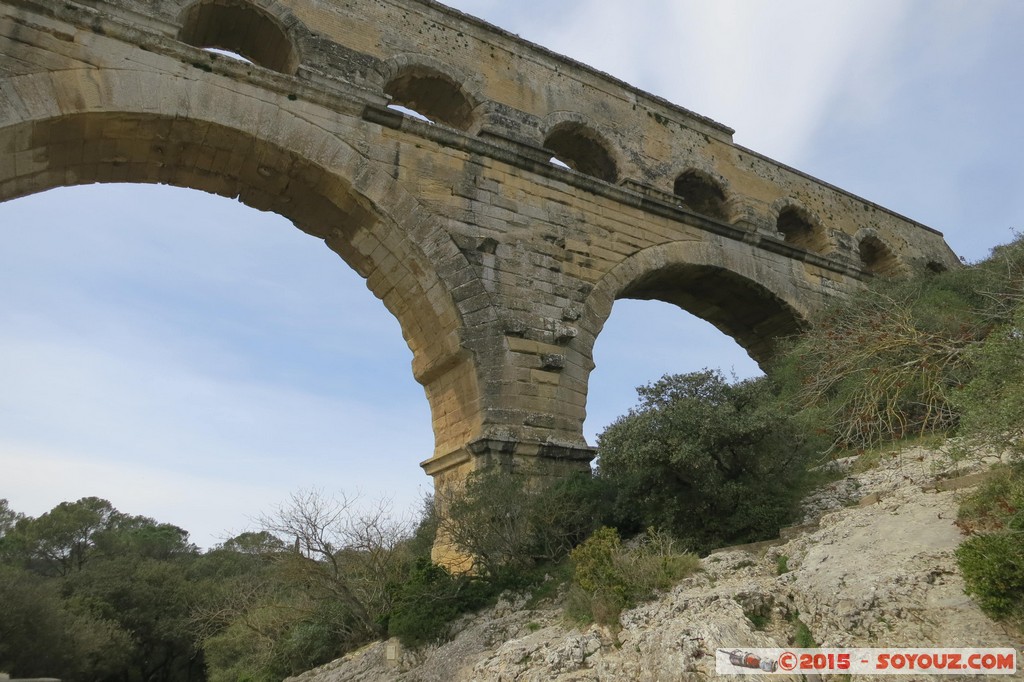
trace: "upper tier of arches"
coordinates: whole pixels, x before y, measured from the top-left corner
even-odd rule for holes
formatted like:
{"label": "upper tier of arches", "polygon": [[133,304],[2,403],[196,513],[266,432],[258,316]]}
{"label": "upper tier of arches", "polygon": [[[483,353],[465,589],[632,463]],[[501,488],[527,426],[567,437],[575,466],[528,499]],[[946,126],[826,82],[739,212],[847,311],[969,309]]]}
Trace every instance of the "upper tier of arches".
{"label": "upper tier of arches", "polygon": [[[218,48],[233,51],[251,60],[256,66],[287,76],[336,79],[362,87],[403,111],[467,135],[497,137],[527,153],[536,152],[564,170],[640,191],[711,220],[742,228],[814,255],[837,260],[871,275],[955,265],[955,258],[941,241],[920,253],[901,232],[924,228],[731,143],[731,129],[672,105],[452,10],[409,0],[405,9],[357,2],[348,7],[317,11],[296,0],[172,0],[164,11],[180,41],[198,48]],[[551,83],[534,80],[521,69],[554,67]],[[482,31],[493,41],[484,64],[476,34]],[[629,122],[621,119],[621,97],[632,100]],[[368,28],[376,22],[395,21],[403,15],[404,25]],[[532,54],[529,66],[505,42]],[[857,236],[865,227],[874,231],[867,243]]]}

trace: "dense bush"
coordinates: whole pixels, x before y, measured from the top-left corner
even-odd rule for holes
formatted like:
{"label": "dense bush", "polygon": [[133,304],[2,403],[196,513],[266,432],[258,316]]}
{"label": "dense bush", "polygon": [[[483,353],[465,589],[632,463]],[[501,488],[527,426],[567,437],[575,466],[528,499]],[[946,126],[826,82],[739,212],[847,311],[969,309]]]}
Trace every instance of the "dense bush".
{"label": "dense bush", "polygon": [[1024,305],[1018,304],[1011,318],[997,327],[982,343],[973,349],[969,357],[975,366],[976,377],[954,396],[954,402],[963,415],[963,432],[971,435],[974,442],[1014,452],[1018,455],[1024,454]]}
{"label": "dense bush", "polygon": [[[445,640],[451,624],[459,615],[492,604],[505,589],[527,590],[537,587],[556,563],[560,561],[599,524],[602,486],[587,474],[549,481],[533,479],[494,467],[471,474],[463,485],[442,490],[437,493],[436,504],[425,508],[424,516],[429,528],[437,528],[443,538],[470,561],[470,570],[464,575],[453,575],[424,556],[417,560],[409,575],[397,588],[397,595],[388,622],[389,633],[411,646]],[[418,545],[430,549],[421,539]]]}
{"label": "dense bush", "polygon": [[668,377],[638,389],[642,403],[610,426],[599,436],[599,476],[614,492],[615,526],[630,535],[650,526],[664,529],[694,550],[703,552],[718,546],[775,537],[780,527],[791,519],[817,448],[794,418],[779,405],[769,379],[761,378],[729,384],[718,371],[708,371]]}
{"label": "dense bush", "polygon": [[446,640],[450,634],[450,626],[461,614],[480,609],[492,601],[497,595],[501,588],[481,579],[470,576],[453,576],[443,567],[422,558],[417,561],[407,580],[399,586],[397,599],[389,620],[389,634],[400,638],[403,644],[414,647]]}
{"label": "dense bush", "polygon": [[1024,463],[1017,463],[1012,466],[996,470],[992,478],[961,502],[956,523],[967,534],[977,534],[999,532],[1009,530],[1024,530]]}
{"label": "dense bush", "polygon": [[595,532],[587,541],[575,548],[571,554],[573,569],[572,585],[567,608],[569,616],[577,621],[616,624],[621,611],[653,596],[656,590],[666,589],[699,568],[700,560],[695,554],[678,551],[669,535],[651,529],[627,546],[623,546],[616,529],[605,527]]}
{"label": "dense bush", "polygon": [[107,501],[90,496],[74,502],[64,502],[37,518],[11,513],[5,502],[0,505],[5,522],[0,523],[0,631],[0,655],[0,667],[17,676],[59,676],[69,679],[114,679],[168,682],[202,675],[203,658],[189,624],[188,601],[193,597],[185,574],[198,553],[182,529],[144,517],[122,514]]}
{"label": "dense bush", "polygon": [[75,611],[60,596],[60,585],[54,581],[14,567],[0,565],[0,669],[25,677],[60,675],[69,679],[103,679],[123,672],[129,667],[133,646],[130,635],[114,623]]}
{"label": "dense bush", "polygon": [[982,336],[984,325],[971,312],[971,296],[963,289],[967,279],[957,273],[935,275],[928,281],[876,282],[867,290],[838,305],[832,306],[816,319],[811,330],[797,338],[773,371],[787,389],[788,396],[828,436],[832,449],[866,449],[911,435],[948,431],[957,425],[958,415],[951,405],[951,393],[970,378],[970,365],[964,352]]}
{"label": "dense bush", "polygon": [[[912,435],[949,432],[959,426],[966,402],[976,404],[976,427],[991,428],[984,417],[995,401],[985,401],[989,387],[958,397],[975,376],[978,364],[977,347],[993,330],[1010,323],[1024,292],[1024,241],[1020,239],[994,250],[988,259],[970,267],[903,280],[873,280],[865,290],[831,306],[816,317],[810,329],[793,340],[781,354],[771,372],[783,388],[786,399],[801,409],[808,422],[827,436],[833,449],[864,449]],[[990,385],[1000,385],[998,361],[993,357]]]}
{"label": "dense bush", "polygon": [[421,559],[414,568],[407,581],[400,586],[394,609],[389,619],[389,635],[399,637],[405,646],[417,646],[446,639],[450,623],[457,617],[461,610],[457,600],[459,581],[440,566]]}
{"label": "dense bush", "polygon": [[[220,567],[220,575],[192,615],[200,626],[211,679],[280,679],[325,663],[385,634],[402,585],[408,578],[423,543],[409,523],[395,520],[386,502],[365,508],[353,498],[331,497],[311,490],[294,494],[290,500],[262,519],[263,531],[237,537],[204,557],[204,563],[215,561]],[[244,569],[236,576],[231,573],[237,568]]]}
{"label": "dense bush", "polygon": [[967,593],[974,597],[980,607],[993,618],[1012,622],[1024,626],[1024,541],[1019,530],[1016,534],[1007,532],[973,537],[964,542],[957,550],[957,559],[965,581]]}
{"label": "dense bush", "polygon": [[596,528],[601,515],[601,487],[588,473],[560,480],[542,481],[518,474],[506,472],[495,467],[472,473],[464,485],[439,492],[436,497],[443,510],[438,531],[456,548],[472,559],[474,573],[495,582],[508,584],[537,564],[561,559]]}
{"label": "dense bush", "polygon": [[963,574],[967,592],[974,597],[983,610],[994,618],[1009,621],[1024,627],[1024,463],[1018,463],[1012,467],[1004,469],[961,504],[957,523],[965,532],[974,533],[957,550],[958,563]]}

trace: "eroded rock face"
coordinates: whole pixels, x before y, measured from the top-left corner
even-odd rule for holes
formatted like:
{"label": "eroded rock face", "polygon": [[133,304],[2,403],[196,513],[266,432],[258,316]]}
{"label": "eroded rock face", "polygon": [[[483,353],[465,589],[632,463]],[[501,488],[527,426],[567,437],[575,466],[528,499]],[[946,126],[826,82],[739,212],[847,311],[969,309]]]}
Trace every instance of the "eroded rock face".
{"label": "eroded rock face", "polygon": [[[964,593],[953,552],[963,538],[954,524],[960,491],[936,491],[936,482],[988,467],[994,458],[953,466],[939,453],[909,448],[866,473],[852,474],[808,498],[808,510],[831,509],[818,519],[818,528],[754,554],[744,550],[721,551],[704,559],[702,571],[655,600],[622,614],[618,634],[596,626],[580,630],[566,625],[557,606],[527,612],[522,601],[503,601],[494,609],[466,619],[454,641],[416,653],[404,653],[392,667],[386,661],[386,644],[379,643],[296,679],[305,682],[336,682],[352,680],[483,680],[510,681],[701,680],[714,678],[716,648],[775,647],[793,645],[797,619],[806,624],[818,646],[1023,647],[1022,637],[989,620]],[[1007,679],[1024,679],[1021,672]]]}

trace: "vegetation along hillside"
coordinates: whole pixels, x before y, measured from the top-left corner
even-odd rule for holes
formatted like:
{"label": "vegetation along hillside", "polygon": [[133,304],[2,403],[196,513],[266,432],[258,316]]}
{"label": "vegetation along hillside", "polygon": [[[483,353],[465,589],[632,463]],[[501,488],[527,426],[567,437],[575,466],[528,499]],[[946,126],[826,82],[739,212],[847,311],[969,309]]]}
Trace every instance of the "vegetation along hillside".
{"label": "vegetation along hillside", "polygon": [[[636,652],[670,646],[644,629],[667,623],[684,611],[701,616],[672,636],[744,636],[766,642],[864,644],[940,592],[947,605],[969,596],[980,610],[935,631],[893,630],[907,643],[953,644],[959,630],[995,632],[1012,643],[1024,638],[1024,243],[1018,238],[978,264],[908,280],[875,280],[862,293],[830,308],[803,335],[787,341],[765,377],[734,383],[715,370],[662,378],[638,389],[640,403],[600,435],[598,468],[592,474],[539,486],[508,473],[484,471],[441,500],[427,500],[415,522],[396,520],[384,504],[370,514],[345,498],[303,491],[263,518],[260,527],[202,553],[181,528],[122,512],[97,497],[64,503],[37,518],[25,517],[0,500],[0,669],[18,677],[135,681],[276,681],[348,655],[314,679],[428,679],[428,652],[445,651],[446,665],[457,665],[460,651],[492,652],[474,664],[477,679],[543,679],[599,661],[605,676],[639,676],[625,657],[631,641]],[[833,601],[885,569],[879,554],[883,523],[886,537],[928,537],[931,544],[892,569],[888,603],[837,606]],[[438,531],[477,561],[470,575],[453,575],[430,561],[430,548]],[[783,527],[820,520],[819,529],[760,553],[744,554],[720,548],[774,539]],[[970,470],[985,474],[964,491],[923,498],[922,488]],[[402,646],[387,668],[387,649],[365,645],[392,638]],[[865,495],[885,501],[871,508],[844,508]],[[821,568],[843,546],[846,569]],[[945,504],[959,504],[956,529],[943,519]],[[677,652],[686,665],[700,666],[696,649]],[[376,652],[374,675],[354,652]]]}

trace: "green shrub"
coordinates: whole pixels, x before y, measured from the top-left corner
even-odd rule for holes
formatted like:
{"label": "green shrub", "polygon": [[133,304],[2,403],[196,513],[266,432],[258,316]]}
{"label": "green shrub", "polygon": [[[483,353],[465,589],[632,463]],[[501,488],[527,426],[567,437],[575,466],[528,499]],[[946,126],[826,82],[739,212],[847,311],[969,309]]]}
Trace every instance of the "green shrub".
{"label": "green shrub", "polygon": [[770,612],[766,612],[763,610],[758,610],[754,611],[750,610],[744,610],[744,615],[752,624],[755,630],[765,630],[772,620]]}
{"label": "green shrub", "polygon": [[904,282],[874,282],[870,288],[821,313],[807,332],[796,339],[782,355],[773,372],[786,388],[787,397],[802,409],[806,419],[827,435],[832,449],[867,449],[909,436],[948,431],[958,424],[958,414],[951,403],[951,393],[970,378],[970,365],[965,351],[983,335],[983,326],[970,310],[970,298],[957,287],[937,288],[941,280],[956,278],[957,273]]}
{"label": "green shrub", "polygon": [[474,573],[493,582],[505,582],[508,587],[521,587],[522,579],[536,565],[560,560],[596,528],[600,517],[600,484],[587,474],[546,482],[493,467],[470,475],[463,487],[438,492],[438,502],[445,510],[439,519],[439,532],[474,561]]}
{"label": "green shrub", "polygon": [[274,627],[268,628],[261,612],[247,622],[240,619],[234,622],[225,629],[205,640],[203,646],[209,682],[271,682],[285,678],[291,672],[281,667],[274,659],[275,642],[284,636],[283,631]]}
{"label": "green shrub", "polygon": [[293,675],[334,660],[353,648],[350,638],[355,619],[343,604],[336,601],[323,599],[316,602],[312,610],[299,620],[291,624],[284,636],[275,643],[274,656],[280,668]]}
{"label": "green shrub", "polygon": [[974,598],[982,609],[993,618],[1024,625],[1024,535],[1018,531],[975,536],[964,542],[957,550],[957,558],[966,586],[966,592]]}
{"label": "green shrub", "polygon": [[399,588],[394,608],[389,618],[388,629],[390,635],[397,637],[407,646],[414,647],[446,640],[450,633],[450,626],[460,614],[482,608],[496,595],[497,590],[484,581],[463,576],[453,576],[444,568],[421,558],[416,563],[409,577]]}
{"label": "green shrub", "polygon": [[67,601],[61,599],[62,584],[16,567],[0,565],[0,669],[19,677],[33,677],[58,674],[69,679],[112,679],[128,666],[133,644],[131,634],[113,622],[76,612]]}
{"label": "green shrub", "polygon": [[579,591],[574,597],[572,605],[577,619],[584,619],[588,616],[600,623],[611,623],[629,602],[631,587],[619,565],[622,552],[621,541],[616,529],[604,527],[598,530],[585,542],[572,551],[571,557],[574,565],[573,584]]}
{"label": "green shrub", "polygon": [[683,578],[700,569],[700,559],[696,554],[679,550],[674,540],[669,534],[649,527],[644,535],[631,541],[635,546],[626,551],[620,563],[623,571],[638,600],[651,596],[655,591],[667,589]]}
{"label": "green shrub", "polygon": [[624,547],[615,529],[604,527],[595,532],[592,537],[572,551],[573,581],[567,605],[567,614],[576,621],[615,624],[621,611],[653,596],[656,590],[664,590],[700,568],[700,560],[696,555],[677,551],[671,538],[666,534],[650,529],[630,547]]}
{"label": "green shrub", "polygon": [[718,371],[706,370],[696,373],[663,377],[660,381],[637,389],[642,403],[612,424],[599,437],[599,477],[614,490],[614,525],[629,534],[650,526],[664,529],[700,553],[720,546],[775,537],[780,527],[790,521],[807,478],[807,470],[817,448],[795,420],[777,400],[770,379],[760,378],[729,384]]}
{"label": "green shrub", "polygon": [[1010,320],[1000,325],[980,344],[970,351],[970,359],[975,364],[977,376],[954,395],[954,401],[963,413],[963,432],[971,437],[974,442],[996,447],[1001,450],[1009,449],[1019,456],[1024,452],[1024,368],[1024,305],[1018,304]]}
{"label": "green shrub", "polygon": [[999,532],[1011,529],[1024,531],[1024,463],[1018,463],[1013,466],[995,470],[992,478],[961,502],[958,512],[957,525],[967,534]]}
{"label": "green shrub", "polygon": [[[437,512],[428,507],[425,517],[438,532],[474,562],[470,575],[455,576],[423,556],[416,560],[407,578],[395,587],[397,594],[388,621],[388,632],[410,647],[444,640],[448,637],[450,624],[461,614],[481,608],[494,601],[503,590],[537,590],[538,600],[551,593],[556,587],[545,582],[547,576],[560,570],[557,564],[596,527],[600,512],[600,484],[588,474],[557,480],[543,481],[492,467],[471,474],[463,486],[439,490],[436,497]],[[427,547],[424,541],[413,539],[417,546]]]}
{"label": "green shrub", "polygon": [[795,628],[794,633],[794,643],[797,648],[817,648],[817,644],[808,626],[797,616],[794,616],[793,623]]}
{"label": "green shrub", "polygon": [[[784,395],[801,409],[805,419],[829,438],[832,448],[861,450],[913,435],[948,432],[958,427],[967,403],[992,406],[984,397],[997,395],[989,387],[960,398],[960,391],[972,381],[979,360],[974,351],[993,329],[1010,323],[1024,295],[1024,240],[1018,237],[1011,243],[994,249],[991,256],[978,264],[938,274],[928,274],[905,280],[873,279],[865,289],[829,307],[814,319],[810,328],[783,348],[771,372],[784,388]],[[994,360],[992,380],[999,385],[1001,367]],[[987,406],[974,413],[986,416]]]}
{"label": "green shrub", "polygon": [[966,540],[957,550],[957,560],[965,581],[966,589],[984,611],[994,618],[1024,626],[1024,463],[1019,463],[1001,471],[992,479],[963,501],[959,510],[957,523],[965,532],[980,533]]}

